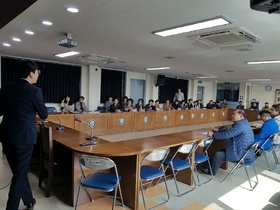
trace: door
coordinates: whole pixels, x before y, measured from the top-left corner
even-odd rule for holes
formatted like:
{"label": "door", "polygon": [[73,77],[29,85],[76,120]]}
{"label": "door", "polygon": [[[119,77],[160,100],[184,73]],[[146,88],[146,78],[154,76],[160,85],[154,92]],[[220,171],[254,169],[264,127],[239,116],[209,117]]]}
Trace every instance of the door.
{"label": "door", "polygon": [[132,98],[134,102],[133,105],[137,104],[138,99],[144,99],[145,93],[145,80],[137,79],[130,79],[130,98]]}

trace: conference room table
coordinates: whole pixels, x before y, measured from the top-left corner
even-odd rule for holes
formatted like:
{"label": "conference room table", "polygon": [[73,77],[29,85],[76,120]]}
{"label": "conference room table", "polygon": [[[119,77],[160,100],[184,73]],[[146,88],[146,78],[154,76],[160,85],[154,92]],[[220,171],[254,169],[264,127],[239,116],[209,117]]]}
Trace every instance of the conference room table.
{"label": "conference room table", "polygon": [[[90,132],[87,124],[75,121],[76,116],[84,120],[97,119],[106,123],[98,124],[101,133],[105,134],[118,132],[116,128],[120,124],[112,121],[123,118],[128,125],[133,123],[133,131],[146,130],[146,127],[137,122],[137,120],[148,120],[143,118],[148,117],[149,129],[154,125],[154,129],[158,127],[168,127],[176,125],[179,126],[185,118],[185,123],[192,125],[192,121],[197,115],[200,123],[205,121],[204,117],[214,122],[219,121],[223,117],[228,118],[227,114],[228,110],[218,110],[204,112],[209,110],[192,110],[189,112],[180,111],[166,112],[118,113],[80,114],[62,114],[50,115],[47,124],[53,128],[53,140],[68,149],[72,151],[72,178],[71,182],[72,188],[72,197],[71,195],[72,205],[74,206],[80,181],[81,172],[78,166],[77,159],[81,154],[85,154],[92,155],[109,157],[116,163],[119,173],[122,177],[121,184],[125,205],[133,209],[138,209],[139,197],[139,192],[140,163],[146,154],[151,151],[157,149],[170,148],[170,152],[169,156],[172,156],[179,146],[186,143],[193,142],[199,143],[203,139],[207,137],[205,133],[210,130],[212,124],[206,125],[204,123],[204,128],[169,134],[142,138],[138,138],[116,142],[111,142],[98,137],[96,145],[88,146],[80,146],[80,143],[87,142],[86,138]],[[227,141],[214,141],[209,149],[209,156],[213,156],[216,151],[226,147]],[[192,184],[193,180],[190,171],[186,169],[186,172],[183,171],[178,174],[178,180],[184,183]],[[90,201],[85,191],[81,190],[79,205],[86,203]],[[55,129],[60,124],[65,125],[65,130],[60,131]],[[129,132],[131,128],[123,128],[122,133]],[[165,122],[171,119],[174,124],[170,125]],[[222,168],[227,169],[227,164],[223,164]],[[194,154],[191,158],[193,167]],[[90,174],[89,170],[85,173]],[[55,123],[49,122],[54,121]]]}

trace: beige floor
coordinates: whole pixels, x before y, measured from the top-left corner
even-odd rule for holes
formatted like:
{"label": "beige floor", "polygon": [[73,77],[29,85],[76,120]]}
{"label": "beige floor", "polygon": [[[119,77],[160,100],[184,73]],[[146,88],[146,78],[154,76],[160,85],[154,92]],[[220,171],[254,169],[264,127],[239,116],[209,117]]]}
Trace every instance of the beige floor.
{"label": "beige floor", "polygon": [[[197,187],[195,191],[181,197],[176,196],[176,193],[173,180],[168,180],[168,185],[171,197],[170,201],[164,206],[157,209],[164,210],[168,209],[173,210],[219,210],[223,209],[228,210],[276,210],[280,209],[280,169],[279,165],[274,171],[268,171],[263,156],[256,161],[256,166],[260,183],[254,191],[249,191],[245,189],[248,185],[246,178],[244,169],[240,169],[224,183],[220,182],[226,175],[229,171],[219,170],[213,181],[200,187]],[[74,209],[70,205],[70,194],[71,190],[69,184],[57,186],[53,187],[50,198],[45,198],[42,192],[38,187],[38,165],[35,160],[30,169],[29,178],[32,188],[34,196],[37,199],[36,210],[65,210]],[[181,127],[142,132],[102,136],[102,138],[112,141],[116,141],[163,134],[168,133],[184,131],[188,129],[194,129],[198,126]],[[163,186],[161,183],[159,186],[152,187],[144,193],[149,205],[162,201],[165,197]],[[0,188],[2,188],[10,182],[11,177],[11,173],[6,161],[5,157],[1,152],[0,157]],[[101,199],[89,204],[80,206],[79,210],[86,210],[93,209],[102,210],[111,209],[111,203],[107,198]],[[8,191],[8,187],[0,190],[0,210],[5,209]],[[222,126],[221,122],[216,124],[211,124],[199,125],[200,128],[203,127],[207,130],[214,126]],[[181,183],[179,187],[183,190],[189,187]],[[275,164],[274,159],[269,154],[269,162]],[[138,209],[144,209],[141,202]],[[125,207],[123,208],[119,207],[115,209],[130,209]],[[231,122],[225,122],[227,125]],[[280,151],[278,155],[280,159]],[[230,167],[234,166],[230,163]],[[25,207],[21,204],[21,208]],[[140,201],[143,201],[140,196]],[[0,145],[0,152],[2,150]]]}

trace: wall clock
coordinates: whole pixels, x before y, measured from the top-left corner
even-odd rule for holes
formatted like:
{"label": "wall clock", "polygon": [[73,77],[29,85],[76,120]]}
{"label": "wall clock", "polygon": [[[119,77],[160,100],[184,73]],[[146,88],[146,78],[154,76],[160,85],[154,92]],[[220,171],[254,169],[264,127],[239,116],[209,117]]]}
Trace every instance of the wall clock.
{"label": "wall clock", "polygon": [[272,86],[268,85],[266,85],[265,88],[266,91],[271,91],[272,90]]}

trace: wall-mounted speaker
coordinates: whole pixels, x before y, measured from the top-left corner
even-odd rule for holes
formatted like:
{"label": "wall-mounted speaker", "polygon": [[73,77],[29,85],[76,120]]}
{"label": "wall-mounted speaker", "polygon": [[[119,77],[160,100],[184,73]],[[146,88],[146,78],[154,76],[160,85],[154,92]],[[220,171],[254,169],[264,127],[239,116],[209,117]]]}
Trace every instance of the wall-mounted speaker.
{"label": "wall-mounted speaker", "polygon": [[158,75],[157,77],[157,81],[156,86],[164,86],[165,82],[165,76],[163,75]]}

